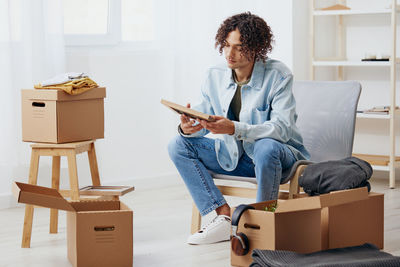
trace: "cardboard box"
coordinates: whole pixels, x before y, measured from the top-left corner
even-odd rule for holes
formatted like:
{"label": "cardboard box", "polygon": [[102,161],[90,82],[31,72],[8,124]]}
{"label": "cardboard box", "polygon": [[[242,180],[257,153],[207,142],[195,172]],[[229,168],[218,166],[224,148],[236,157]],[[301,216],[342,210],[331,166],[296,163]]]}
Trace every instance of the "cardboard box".
{"label": "cardboard box", "polygon": [[361,245],[368,242],[377,246],[378,248],[383,249],[384,245],[384,195],[379,193],[370,192],[367,199],[346,204],[337,206],[329,207],[329,248],[336,248]]}
{"label": "cardboard box", "polygon": [[98,87],[78,95],[70,95],[61,90],[34,89],[25,89],[21,91],[22,105],[22,137],[23,141],[32,142],[60,143],[80,141],[104,138],[104,99],[107,90],[103,87]]}
{"label": "cardboard box", "polygon": [[241,216],[238,227],[238,232],[242,232],[249,238],[250,250],[246,256],[238,256],[231,251],[231,265],[236,266],[249,266],[252,261],[251,255],[253,249],[286,250],[302,253],[308,253],[333,248],[361,245],[367,242],[375,244],[379,248],[383,249],[383,194],[372,193],[368,194],[367,188],[338,191],[327,194],[312,197],[304,196],[300,198],[289,200],[278,200],[276,212],[268,212],[263,209],[273,201],[251,204],[256,210],[247,210]]}
{"label": "cardboard box", "polygon": [[14,195],[18,198],[18,202],[46,207],[59,209],[67,211],[67,236],[68,258],[73,266],[96,266],[100,267],[117,266],[132,266],[133,262],[133,211],[128,207],[119,201],[93,200],[74,202],[69,202],[62,197],[57,190],[23,183],[15,182],[13,190]]}

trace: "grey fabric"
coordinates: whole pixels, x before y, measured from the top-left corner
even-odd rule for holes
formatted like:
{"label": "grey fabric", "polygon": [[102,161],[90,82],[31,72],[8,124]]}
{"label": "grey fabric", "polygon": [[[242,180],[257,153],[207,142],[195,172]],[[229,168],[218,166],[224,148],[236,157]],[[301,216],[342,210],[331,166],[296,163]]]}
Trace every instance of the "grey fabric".
{"label": "grey fabric", "polygon": [[391,267],[400,266],[400,257],[395,257],[388,253],[379,251],[374,245],[366,243],[365,245],[359,246],[333,249],[307,254],[302,254],[290,251],[276,250],[261,250],[255,249],[252,254],[253,262],[249,267],[267,267],[271,266],[276,267],[282,266],[293,267],[301,267],[305,266],[312,267]]}
{"label": "grey fabric", "polygon": [[316,81],[312,82],[308,81],[299,81],[294,84],[293,91],[296,100],[297,106],[298,119],[296,123],[303,138],[303,143],[311,155],[310,161],[320,162],[330,160],[335,160],[349,157],[352,153],[357,106],[361,89],[360,83],[355,81]]}
{"label": "grey fabric", "polygon": [[371,165],[367,162],[361,159],[354,157],[349,157],[344,159],[328,161],[312,164],[308,166],[299,178],[299,184],[308,195],[316,195],[328,193],[332,191],[351,189],[367,186],[369,192],[371,187],[368,181],[370,178],[373,172]]}
{"label": "grey fabric", "polygon": [[[296,109],[298,116],[296,124],[298,127],[303,138],[303,143],[311,156],[310,161],[299,161],[289,170],[284,171],[283,176],[282,184],[288,182],[294,174],[297,167],[302,164],[309,164],[313,162],[320,162],[330,160],[337,160],[351,156],[353,144],[357,106],[361,90],[361,86],[359,82],[353,81],[296,81],[293,85],[293,91],[296,101]],[[229,180],[236,180],[257,183],[255,178],[231,176],[227,175],[213,175],[213,178]]]}

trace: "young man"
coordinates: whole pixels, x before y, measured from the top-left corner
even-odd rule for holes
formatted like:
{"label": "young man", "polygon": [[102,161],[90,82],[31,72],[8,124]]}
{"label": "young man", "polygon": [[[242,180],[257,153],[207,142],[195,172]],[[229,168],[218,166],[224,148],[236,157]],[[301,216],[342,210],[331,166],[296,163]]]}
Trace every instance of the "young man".
{"label": "young man", "polygon": [[[215,45],[226,58],[227,65],[214,67],[209,70],[202,92],[202,100],[193,109],[213,115],[215,122],[200,121],[196,122],[183,115],[178,130],[180,134],[170,142],[168,149],[170,155],[192,196],[202,217],[215,209],[217,214],[216,218],[198,232],[188,238],[188,244],[204,244],[230,240],[230,208],[223,196],[216,186],[209,172],[239,176],[256,177],[258,186],[256,202],[264,201],[277,198],[279,186],[282,178],[282,171],[291,168],[295,161],[310,158],[302,143],[302,138],[295,124],[296,120],[295,101],[292,92],[292,74],[284,64],[275,60],[267,59],[267,55],[272,49],[273,36],[270,28],[262,18],[247,12],[230,17],[224,21],[217,32]],[[214,139],[203,137],[209,132],[220,135],[221,139]]]}

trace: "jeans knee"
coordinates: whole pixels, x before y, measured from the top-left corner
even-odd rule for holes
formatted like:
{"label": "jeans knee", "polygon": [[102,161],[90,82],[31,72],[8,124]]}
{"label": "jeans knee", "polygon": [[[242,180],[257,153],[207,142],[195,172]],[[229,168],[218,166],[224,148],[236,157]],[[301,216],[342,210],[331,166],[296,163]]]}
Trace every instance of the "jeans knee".
{"label": "jeans knee", "polygon": [[279,160],[279,155],[282,144],[274,139],[266,138],[256,141],[254,148],[254,160],[257,161],[266,161],[270,160],[275,159]]}
{"label": "jeans knee", "polygon": [[168,147],[168,151],[169,155],[173,162],[180,154],[181,154],[185,145],[183,139],[184,137],[177,135],[169,142]]}

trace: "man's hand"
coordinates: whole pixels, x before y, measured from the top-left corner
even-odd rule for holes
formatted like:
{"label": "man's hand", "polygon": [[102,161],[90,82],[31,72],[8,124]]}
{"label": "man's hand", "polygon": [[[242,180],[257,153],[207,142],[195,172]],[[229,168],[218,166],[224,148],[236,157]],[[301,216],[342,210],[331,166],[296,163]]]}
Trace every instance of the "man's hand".
{"label": "man's hand", "polygon": [[226,134],[233,135],[235,131],[234,123],[230,120],[224,117],[220,116],[211,116],[217,121],[213,122],[208,122],[204,120],[200,120],[200,125],[204,128],[210,131],[211,133],[216,134]]}
{"label": "man's hand", "polygon": [[[193,125],[196,121],[187,116],[183,114],[181,114],[180,118],[181,122],[180,127],[183,133],[189,135],[187,134],[192,134],[201,130],[204,127],[200,124],[193,126]],[[185,106],[188,108],[190,108],[190,103],[189,103]]]}

